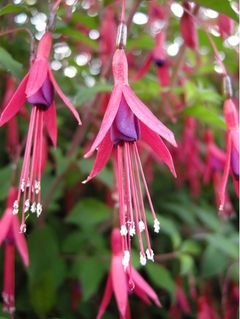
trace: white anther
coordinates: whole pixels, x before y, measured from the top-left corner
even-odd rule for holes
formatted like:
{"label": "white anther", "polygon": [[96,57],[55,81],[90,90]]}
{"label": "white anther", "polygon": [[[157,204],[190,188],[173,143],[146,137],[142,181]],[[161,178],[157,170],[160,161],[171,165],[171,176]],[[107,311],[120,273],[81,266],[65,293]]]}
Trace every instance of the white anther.
{"label": "white anther", "polygon": [[127,267],[128,267],[130,259],[130,253],[127,249],[126,251],[125,249],[124,254],[122,261],[122,264],[124,267],[125,272]]}
{"label": "white anther", "polygon": [[30,212],[31,211],[33,213],[35,213],[37,208],[36,207],[36,203],[34,202],[31,206]]}
{"label": "white anther", "polygon": [[38,194],[40,192],[41,188],[40,181],[35,181],[34,188],[36,194]]}
{"label": "white anther", "polygon": [[120,234],[123,236],[126,236],[128,232],[126,226],[127,225],[122,225],[120,230]]}
{"label": "white anther", "polygon": [[143,221],[139,221],[138,225],[139,223],[139,228],[140,232],[143,232],[145,229],[145,225]]}
{"label": "white anther", "polygon": [[141,265],[144,265],[142,266],[146,265],[146,260],[147,262],[145,254],[140,253],[140,261]]}
{"label": "white anther", "polygon": [[36,210],[37,216],[38,218],[41,214],[42,210],[42,205],[39,203],[38,202]]}
{"label": "white anther", "polygon": [[27,212],[29,210],[30,206],[30,203],[28,198],[25,202],[25,205],[24,212]]}
{"label": "white anther", "polygon": [[25,190],[25,179],[22,179],[21,183],[21,187],[20,185],[21,188],[21,191],[24,192]]}
{"label": "white anther", "polygon": [[19,207],[18,202],[19,201],[15,200],[13,206],[13,214],[17,214],[19,211]]}
{"label": "white anther", "polygon": [[20,233],[25,233],[26,231],[26,224],[22,224],[20,227]]}
{"label": "white anther", "polygon": [[152,249],[149,250],[148,248],[146,251],[147,259],[150,260],[154,261],[154,254]]}
{"label": "white anther", "polygon": [[129,228],[129,230],[130,236],[134,236],[136,232],[135,229],[135,225],[136,224],[132,223]]}
{"label": "white anther", "polygon": [[156,218],[154,221],[154,225],[153,228],[154,226],[154,230],[157,234],[160,230],[160,223]]}

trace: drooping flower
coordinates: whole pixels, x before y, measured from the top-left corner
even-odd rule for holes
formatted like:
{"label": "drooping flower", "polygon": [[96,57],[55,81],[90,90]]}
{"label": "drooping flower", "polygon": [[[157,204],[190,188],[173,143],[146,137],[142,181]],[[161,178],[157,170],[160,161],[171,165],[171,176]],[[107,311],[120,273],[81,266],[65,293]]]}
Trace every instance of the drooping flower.
{"label": "drooping flower", "polygon": [[[121,318],[131,319],[131,318],[128,300],[128,292],[131,288],[146,304],[151,304],[151,299],[157,306],[161,307],[157,294],[154,291],[150,286],[134,268],[131,268],[131,275],[129,272],[125,272],[122,266],[122,257],[123,251],[121,243],[121,236],[118,228],[113,228],[111,235],[111,247],[112,251],[111,264],[111,268],[109,273],[105,290],[102,301],[98,310],[97,319],[101,319],[110,301],[112,294],[114,293]],[[134,287],[132,282],[132,281],[134,282]]]}
{"label": "drooping flower", "polygon": [[194,18],[189,13],[193,12],[192,8],[189,2],[185,1],[183,3],[183,8],[188,11],[184,11],[180,21],[180,28],[183,39],[185,44],[194,51],[197,52],[198,46],[198,37],[196,25]]}
{"label": "drooping flower", "polygon": [[227,37],[232,35],[233,33],[234,25],[234,21],[229,17],[224,14],[219,13],[217,20],[220,34],[223,40],[225,40]]}
{"label": "drooping flower", "polygon": [[25,266],[28,266],[29,262],[29,258],[27,244],[24,235],[21,233],[19,233],[20,223],[17,215],[12,214],[12,210],[13,204],[17,195],[17,189],[14,187],[12,187],[9,192],[8,198],[7,207],[2,216],[0,220],[0,246],[4,241],[5,247],[5,251],[4,274],[4,284],[2,296],[3,298],[3,310],[12,314],[12,319],[14,310],[15,312],[14,287],[14,247],[16,246],[18,251]]}
{"label": "drooping flower", "polygon": [[98,174],[108,161],[113,149],[115,154],[116,164],[116,175],[119,205],[119,211],[120,223],[126,255],[123,260],[126,269],[129,261],[128,257],[130,249],[130,237],[137,232],[140,246],[140,262],[145,265],[146,261],[141,232],[145,231],[147,243],[147,258],[153,260],[153,252],[151,248],[148,232],[144,207],[142,189],[142,181],[144,186],[154,221],[154,229],[157,233],[160,228],[160,224],[156,217],[144,175],[138,150],[137,141],[141,136],[168,166],[175,177],[176,175],[171,155],[162,140],[160,136],[164,137],[167,141],[176,146],[175,139],[173,133],[154,116],[150,111],[137,97],[133,92],[128,84],[128,66],[126,56],[123,49],[117,49],[114,55],[112,64],[113,68],[114,86],[107,109],[104,116],[99,132],[89,151],[84,156],[89,157],[97,147],[98,151],[92,170],[85,183]]}
{"label": "drooping flower", "polygon": [[57,140],[57,135],[56,114],[54,98],[54,87],[61,98],[71,111],[79,123],[81,123],[79,116],[74,107],[62,92],[55,80],[48,61],[52,44],[52,37],[50,32],[46,32],[41,39],[39,43],[36,58],[30,70],[20,84],[17,90],[2,113],[0,119],[0,126],[9,121],[22,107],[27,100],[30,103],[32,108],[26,146],[20,180],[20,184],[17,198],[13,206],[13,213],[18,213],[21,195],[23,193],[23,201],[22,199],[23,210],[21,228],[22,233],[26,231],[25,218],[25,213],[29,210],[32,212],[36,212],[38,216],[41,214],[42,206],[40,201],[41,183],[41,177],[43,170],[42,159],[43,155],[44,135],[44,123],[54,146],[56,146]]}
{"label": "drooping flower", "polygon": [[227,140],[226,159],[224,167],[223,175],[220,183],[219,190],[220,206],[220,210],[224,210],[225,200],[225,193],[228,176],[230,172],[232,173],[235,189],[238,196],[239,196],[239,137],[239,127],[237,111],[235,106],[231,98],[225,101],[223,106],[224,110],[224,115],[227,127]]}

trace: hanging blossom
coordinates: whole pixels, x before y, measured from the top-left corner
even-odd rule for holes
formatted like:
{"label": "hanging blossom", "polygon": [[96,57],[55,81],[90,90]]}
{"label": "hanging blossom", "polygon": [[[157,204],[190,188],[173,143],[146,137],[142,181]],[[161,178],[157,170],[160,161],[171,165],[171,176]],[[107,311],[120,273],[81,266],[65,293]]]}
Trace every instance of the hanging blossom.
{"label": "hanging blossom", "polygon": [[2,113],[0,119],[0,126],[9,121],[23,106],[27,100],[31,105],[31,114],[26,146],[20,180],[20,184],[17,198],[13,205],[13,213],[15,214],[19,212],[20,199],[22,195],[22,213],[21,231],[26,232],[25,217],[25,213],[30,211],[38,216],[41,214],[42,208],[40,196],[41,190],[41,184],[43,149],[44,142],[43,131],[45,122],[48,133],[55,148],[57,141],[57,133],[56,114],[54,98],[54,88],[80,124],[81,122],[78,114],[74,107],[62,92],[55,79],[52,72],[48,61],[52,44],[52,37],[50,32],[46,32],[41,39],[39,43],[36,58],[30,70],[20,84],[17,90]]}
{"label": "hanging blossom", "polygon": [[11,187],[9,193],[8,198],[7,207],[2,216],[0,220],[0,246],[4,241],[5,247],[5,252],[3,290],[2,296],[3,298],[3,311],[11,313],[11,318],[13,318],[13,314],[15,310],[15,283],[14,276],[15,278],[14,269],[14,251],[16,246],[23,262],[25,266],[29,266],[29,258],[27,244],[24,235],[21,233],[19,233],[20,223],[17,215],[12,214],[12,206],[14,202],[18,192],[15,187]]}
{"label": "hanging blossom", "polygon": [[230,78],[227,75],[224,79],[225,95],[226,93],[227,98],[224,103],[223,108],[223,112],[227,127],[227,140],[226,159],[224,167],[223,175],[221,179],[219,189],[220,207],[220,211],[224,209],[225,203],[225,197],[227,181],[229,173],[231,173],[233,177],[233,180],[236,193],[239,198],[239,136],[240,132],[239,127],[239,119],[237,110],[235,105],[232,99],[232,91]]}
{"label": "hanging blossom", "polygon": [[[160,137],[161,136],[173,145],[176,146],[175,138],[172,132],[158,120],[133,92],[128,83],[128,67],[126,55],[122,45],[119,46],[114,55],[112,65],[114,81],[114,87],[98,134],[89,151],[85,154],[85,158],[90,157],[96,148],[98,150],[92,171],[84,183],[86,183],[100,172],[107,162],[113,150],[116,158],[116,171],[119,208],[120,225],[121,227],[120,232],[122,236],[124,251],[123,264],[125,268],[128,266],[130,258],[130,237],[137,233],[140,247],[140,263],[145,266],[147,258],[153,260],[153,252],[151,247],[144,208],[142,184],[144,185],[145,190],[154,221],[154,231],[159,233],[160,227],[160,223],[156,217],[147,185],[140,159],[137,142],[141,136],[168,166],[175,177],[176,175],[171,155],[167,148]],[[147,245],[146,255],[143,245],[142,233],[145,233]],[[120,24],[120,28],[124,28],[125,24]]]}
{"label": "hanging blossom", "polygon": [[[118,310],[120,314],[121,318],[131,319],[131,317],[128,300],[128,295],[131,290],[133,286],[129,287],[129,281],[130,277],[134,281],[134,293],[140,297],[146,304],[151,304],[151,299],[157,306],[161,307],[157,294],[154,291],[150,286],[134,268],[132,268],[126,272],[124,270],[122,266],[122,253],[121,236],[118,228],[113,228],[111,235],[111,247],[112,251],[111,264],[111,268],[109,273],[105,290],[102,301],[98,310],[97,319],[101,319],[110,301],[112,294],[114,293],[116,299]],[[131,276],[129,272],[129,271],[131,272]],[[130,284],[133,284],[131,281]]]}

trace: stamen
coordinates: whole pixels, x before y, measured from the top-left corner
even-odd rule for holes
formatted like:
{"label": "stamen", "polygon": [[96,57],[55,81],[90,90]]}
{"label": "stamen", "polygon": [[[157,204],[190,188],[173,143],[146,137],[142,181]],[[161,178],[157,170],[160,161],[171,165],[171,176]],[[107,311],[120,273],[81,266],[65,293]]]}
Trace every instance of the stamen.
{"label": "stamen", "polygon": [[136,233],[135,229],[135,225],[136,224],[132,223],[129,228],[129,230],[130,236],[134,236]]}
{"label": "stamen", "polygon": [[147,259],[150,260],[154,261],[154,254],[152,249],[149,250],[148,248],[146,251]]}
{"label": "stamen", "polygon": [[140,232],[143,232],[145,229],[145,225],[143,221],[139,221],[139,228]]}
{"label": "stamen", "polygon": [[140,261],[141,265],[144,265],[142,266],[146,265],[146,258],[145,254],[141,253],[140,254]]}
{"label": "stamen", "polygon": [[24,192],[25,190],[25,179],[22,179],[21,186],[21,191]]}
{"label": "stamen", "polygon": [[42,210],[42,205],[39,203],[38,202],[36,210],[37,216],[38,218],[41,214]]}
{"label": "stamen", "polygon": [[128,232],[126,226],[124,225],[122,225],[120,230],[120,234],[123,236],[126,236]]}
{"label": "stamen", "polygon": [[34,202],[31,206],[30,212],[31,211],[33,213],[37,212],[36,211],[36,203]]}
{"label": "stamen", "polygon": [[15,200],[13,206],[13,214],[17,214],[19,211],[19,207],[18,202],[19,201]]}
{"label": "stamen", "polygon": [[160,230],[160,223],[156,218],[154,221],[154,227],[153,225],[154,229],[154,232],[158,233]]}
{"label": "stamen", "polygon": [[128,267],[130,259],[130,252],[127,250],[124,251],[124,256],[122,260],[122,264],[124,267],[125,272],[127,267]]}
{"label": "stamen", "polygon": [[20,233],[26,233],[26,224],[22,224],[20,227]]}
{"label": "stamen", "polygon": [[30,206],[29,199],[28,199],[25,201],[25,205],[24,212],[27,212],[29,210]]}
{"label": "stamen", "polygon": [[41,188],[40,181],[35,181],[34,187],[36,195],[37,194],[40,192]]}

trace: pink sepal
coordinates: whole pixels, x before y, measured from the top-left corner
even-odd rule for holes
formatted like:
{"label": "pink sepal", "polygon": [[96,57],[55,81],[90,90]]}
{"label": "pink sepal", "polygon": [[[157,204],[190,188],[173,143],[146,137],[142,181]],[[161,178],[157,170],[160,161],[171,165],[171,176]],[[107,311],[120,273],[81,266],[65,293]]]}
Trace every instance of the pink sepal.
{"label": "pink sepal", "polygon": [[1,126],[10,120],[20,109],[24,104],[26,102],[26,98],[25,91],[29,76],[29,72],[23,79],[20,84],[15,93],[3,111],[1,115],[0,122],[0,126]]}
{"label": "pink sepal", "polygon": [[110,301],[113,290],[112,284],[111,271],[108,276],[105,290],[103,298],[101,303],[99,307],[98,313],[96,319],[101,319],[106,310],[107,307]]}
{"label": "pink sepal", "polygon": [[151,112],[134,93],[128,85],[123,85],[125,86],[122,86],[123,93],[127,103],[131,109],[138,119],[148,127],[152,127],[150,128],[159,135],[166,139],[166,140],[174,146],[176,146],[176,142],[174,136],[174,134],[163,124],[154,116]]}
{"label": "pink sepal", "polygon": [[148,128],[145,124],[141,123],[140,122],[141,133],[142,137],[151,147],[158,155],[168,166],[174,177],[177,177],[174,166],[173,162],[172,157],[168,149],[159,136],[159,135],[154,132]]}
{"label": "pink sepal", "polygon": [[75,108],[72,104],[66,97],[58,85],[56,81],[50,68],[48,68],[48,71],[50,79],[55,89],[60,97],[73,114],[77,120],[79,125],[81,125],[82,124],[78,113]]}
{"label": "pink sepal", "polygon": [[149,70],[153,58],[152,53],[148,55],[140,69],[139,69],[137,73],[134,77],[134,80],[138,80],[143,77],[145,73]]}
{"label": "pink sepal", "polygon": [[[138,287],[139,288],[146,294],[147,294],[147,296],[151,298],[157,306],[161,307],[161,304],[156,293],[155,292],[151,287],[143,278],[133,267],[132,269],[132,278],[136,286],[135,289]],[[140,294],[139,296],[141,297]],[[137,294],[137,291],[136,292]]]}
{"label": "pink sepal", "polygon": [[113,256],[112,260],[111,269],[112,279],[113,289],[120,314],[125,318],[126,314],[127,306],[128,302],[127,285],[126,278],[126,274],[124,271],[122,263],[122,255],[120,254],[117,256]]}
{"label": "pink sepal", "polygon": [[94,151],[100,144],[109,130],[113,122],[118,110],[122,95],[122,91],[121,86],[118,86],[113,89],[109,102],[109,103],[102,122],[100,129],[96,138],[90,149],[84,156],[86,158],[90,157],[91,155]]}
{"label": "pink sepal", "polygon": [[47,76],[49,66],[48,65],[48,61],[45,59],[36,59],[29,73],[29,77],[26,88],[25,92],[27,98],[33,96],[42,86]]}
{"label": "pink sepal", "polygon": [[[13,226],[12,224],[15,241],[15,244],[21,257],[23,262],[25,266],[28,266],[29,264],[29,257],[27,244],[23,233],[20,233],[20,223],[17,215],[13,215]],[[12,215],[12,212],[11,213]]]}
{"label": "pink sepal", "polygon": [[103,168],[106,164],[111,154],[113,146],[113,143],[110,138],[110,132],[107,132],[107,133],[103,140],[99,146],[94,164],[94,165],[90,174],[86,180],[83,182],[85,183],[87,182],[98,174]]}
{"label": "pink sepal", "polygon": [[55,101],[53,103],[44,113],[44,118],[47,129],[52,142],[54,147],[56,148],[57,142],[57,125]]}

